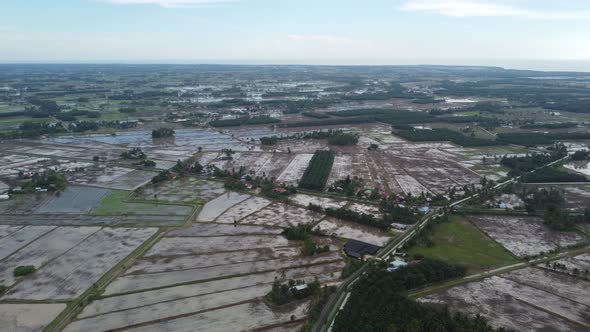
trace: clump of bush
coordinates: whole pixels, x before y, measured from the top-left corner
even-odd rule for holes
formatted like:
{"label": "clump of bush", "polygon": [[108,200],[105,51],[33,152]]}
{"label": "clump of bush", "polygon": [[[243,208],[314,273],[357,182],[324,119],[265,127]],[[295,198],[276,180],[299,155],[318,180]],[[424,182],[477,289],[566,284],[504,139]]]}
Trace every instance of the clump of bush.
{"label": "clump of bush", "polygon": [[152,130],[152,138],[161,138],[172,137],[175,135],[175,131],[173,129],[169,128],[160,128]]}
{"label": "clump of bush", "polygon": [[28,275],[36,271],[36,269],[34,266],[30,265],[25,265],[27,266],[19,266],[14,269],[13,274],[16,278],[17,277]]}

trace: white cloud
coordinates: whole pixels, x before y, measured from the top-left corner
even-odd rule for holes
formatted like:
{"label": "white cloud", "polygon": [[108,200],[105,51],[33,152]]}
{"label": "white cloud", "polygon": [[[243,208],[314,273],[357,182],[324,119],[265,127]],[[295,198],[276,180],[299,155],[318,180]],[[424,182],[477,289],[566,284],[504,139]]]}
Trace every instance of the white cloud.
{"label": "white cloud", "polygon": [[542,11],[526,9],[491,1],[469,0],[408,0],[399,8],[404,11],[432,13],[452,17],[513,17],[529,19],[548,20],[561,20],[584,19],[590,19],[590,11]]}
{"label": "white cloud", "polygon": [[235,2],[238,0],[97,0],[101,2],[124,5],[156,5],[160,6],[164,8],[179,8],[196,7],[200,7],[216,5],[225,4]]}

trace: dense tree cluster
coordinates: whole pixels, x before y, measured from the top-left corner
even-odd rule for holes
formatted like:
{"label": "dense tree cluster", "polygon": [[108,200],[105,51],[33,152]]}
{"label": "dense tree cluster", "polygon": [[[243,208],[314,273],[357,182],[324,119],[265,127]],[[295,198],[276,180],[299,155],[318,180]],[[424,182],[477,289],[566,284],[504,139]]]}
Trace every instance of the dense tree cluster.
{"label": "dense tree cluster", "polygon": [[378,228],[385,229],[389,229],[391,223],[379,218],[378,218],[371,214],[367,214],[359,212],[344,208],[326,208],[323,212],[327,215],[340,219],[345,220]]}
{"label": "dense tree cluster", "polygon": [[318,119],[321,119],[330,118],[330,116],[326,114],[314,112],[304,112],[301,114],[307,117]]}
{"label": "dense tree cluster", "polygon": [[590,156],[590,151],[586,150],[577,150],[579,151],[575,151],[571,156],[571,159],[575,161],[579,161],[588,160]]}
{"label": "dense tree cluster", "polygon": [[528,213],[534,214],[542,216],[546,225],[553,229],[560,230],[566,230],[571,228],[575,223],[582,222],[590,223],[590,208],[586,208],[583,214],[574,214],[567,210],[565,206],[565,200],[560,191],[551,188],[549,189],[532,190],[526,194],[525,205]]}
{"label": "dense tree cluster", "polygon": [[528,154],[524,156],[504,156],[500,161],[501,165],[509,168],[510,170],[508,174],[510,176],[517,176],[531,171],[567,156],[567,149],[563,144],[559,144],[552,147],[549,153],[538,153]]}
{"label": "dense tree cluster", "polygon": [[359,139],[360,135],[356,133],[350,133],[340,132],[333,135],[328,138],[328,143],[334,145],[353,145],[357,144]]}
{"label": "dense tree cluster", "polygon": [[523,174],[522,181],[528,183],[550,183],[573,182],[587,182],[589,181],[585,176],[566,171],[553,167],[547,167],[524,175]]}
{"label": "dense tree cluster", "polygon": [[335,157],[336,152],[331,150],[317,150],[312,157],[299,183],[299,187],[302,188],[312,190],[322,190],[325,186],[331,171]]}
{"label": "dense tree cluster", "polygon": [[50,170],[40,173],[34,173],[30,181],[26,183],[21,187],[24,192],[34,192],[38,188],[45,189],[51,192],[55,191],[58,192],[64,190],[68,183],[63,173],[52,170]]}
{"label": "dense tree cluster", "polygon": [[574,122],[561,122],[559,123],[537,123],[527,124],[520,127],[523,129],[558,129],[569,128],[573,128],[577,127],[578,124]]}
{"label": "dense tree cluster", "polygon": [[152,138],[163,138],[172,137],[176,134],[174,130],[175,129],[162,127],[163,128],[159,128],[152,130]]}
{"label": "dense tree cluster", "polygon": [[590,139],[590,133],[586,132],[567,132],[545,133],[532,133],[510,132],[505,133],[499,133],[497,136],[497,140],[505,143],[521,145],[527,146],[546,145],[552,144],[556,141],[569,140],[579,140]]}
{"label": "dense tree cluster", "polygon": [[258,116],[254,117],[245,117],[233,119],[219,120],[210,121],[210,125],[214,127],[228,127],[246,125],[270,124],[280,123],[282,121],[279,119],[267,116]]}
{"label": "dense tree cluster", "polygon": [[35,266],[31,265],[26,265],[24,266],[17,266],[13,271],[13,273],[14,277],[18,277],[28,275],[36,271],[36,270]]}
{"label": "dense tree cluster", "polygon": [[140,147],[135,147],[127,151],[125,151],[121,153],[121,157],[125,159],[144,159],[147,157]]}
{"label": "dense tree cluster", "polygon": [[341,130],[328,129],[330,130],[318,130],[307,132],[300,132],[290,135],[285,135],[275,136],[277,135],[269,136],[265,136],[260,138],[261,144],[266,145],[273,145],[277,143],[281,140],[302,139],[328,139],[344,132]]}
{"label": "dense tree cluster", "polygon": [[349,174],[345,179],[338,180],[333,183],[328,190],[329,191],[343,194],[347,196],[356,196],[363,187],[364,182],[362,178],[355,176],[351,178]]}
{"label": "dense tree cluster", "polygon": [[282,128],[310,127],[315,126],[324,126],[337,125],[350,124],[369,123],[376,122],[375,117],[371,116],[360,116],[358,117],[336,118],[315,120],[294,122],[287,122],[276,125]]}
{"label": "dense tree cluster", "polygon": [[289,240],[300,240],[302,241],[308,238],[312,235],[317,233],[317,231],[314,231],[313,224],[309,223],[305,224],[299,224],[295,226],[286,228],[282,233]]}
{"label": "dense tree cluster", "polygon": [[408,140],[415,141],[449,141],[462,146],[488,146],[501,144],[494,140],[483,139],[472,136],[467,136],[455,131],[445,128],[434,128],[431,130],[419,130],[415,129],[407,130],[400,130],[394,131],[394,134]]}
{"label": "dense tree cluster", "polygon": [[[320,291],[321,287],[320,283],[317,280],[307,284],[302,280],[290,280],[286,283],[282,283],[278,280],[273,283],[271,291],[265,297],[272,303],[276,305],[283,305],[293,301],[304,299],[316,294]],[[300,285],[304,285],[308,285],[304,289],[298,290],[294,286]]]}
{"label": "dense tree cluster", "polygon": [[343,309],[339,313],[333,325],[333,331],[405,331],[420,332],[443,331],[480,331],[484,332],[499,331],[494,329],[482,318],[478,316],[473,318],[457,313],[451,313],[449,310],[419,303],[404,296],[405,291],[431,283],[464,276],[466,268],[429,259],[424,259],[418,264],[402,267],[393,272],[387,272],[382,264],[375,264],[369,267],[369,271],[355,283],[350,297]]}

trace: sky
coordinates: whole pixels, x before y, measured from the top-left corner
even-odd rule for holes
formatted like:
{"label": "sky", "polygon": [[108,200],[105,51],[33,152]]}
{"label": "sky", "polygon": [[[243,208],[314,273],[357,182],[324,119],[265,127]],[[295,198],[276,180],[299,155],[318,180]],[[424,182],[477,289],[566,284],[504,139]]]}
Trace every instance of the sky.
{"label": "sky", "polygon": [[73,63],[228,63],[261,64],[438,64],[497,65],[515,68],[590,71],[590,0],[50,0],[0,0],[0,63]]}

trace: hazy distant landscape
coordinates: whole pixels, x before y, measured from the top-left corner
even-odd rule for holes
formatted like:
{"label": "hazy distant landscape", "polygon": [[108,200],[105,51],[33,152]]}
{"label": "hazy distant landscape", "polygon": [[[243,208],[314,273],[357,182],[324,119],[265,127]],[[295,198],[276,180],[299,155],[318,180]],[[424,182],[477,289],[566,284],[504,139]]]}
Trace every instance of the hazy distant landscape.
{"label": "hazy distant landscape", "polygon": [[[98,65],[2,65],[0,73],[0,179],[2,185],[0,278],[2,286],[0,325],[3,330],[91,331],[106,330],[251,330],[382,330],[393,324],[403,330],[410,328],[402,317],[408,317],[423,330],[430,329],[427,317],[436,316],[442,326],[459,326],[480,331],[493,329],[583,331],[590,326],[584,295],[590,291],[587,254],[590,225],[588,163],[590,79],[586,73],[506,70],[498,67],[380,66]],[[533,327],[522,317],[535,317]],[[369,313],[370,306],[383,309]],[[387,312],[388,320],[376,318]]]}

